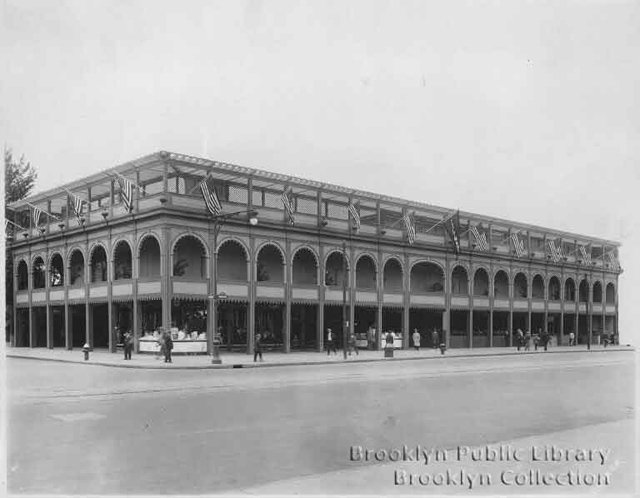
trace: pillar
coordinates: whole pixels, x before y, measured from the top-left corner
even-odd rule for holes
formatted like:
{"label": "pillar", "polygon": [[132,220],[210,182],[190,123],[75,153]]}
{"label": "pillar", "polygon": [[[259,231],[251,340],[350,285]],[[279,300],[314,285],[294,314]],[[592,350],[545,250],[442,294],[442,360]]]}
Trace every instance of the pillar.
{"label": "pillar", "polygon": [[[171,287],[172,283],[171,253],[170,238],[170,233],[168,229],[164,228],[161,234],[161,246],[163,249],[161,256],[162,265],[161,266],[161,288],[162,310],[162,326],[164,330],[169,330],[171,326],[171,309],[172,291]],[[208,320],[210,320],[211,316],[207,316]]]}
{"label": "pillar", "polygon": [[255,247],[255,241],[253,237],[250,237],[249,244],[249,295],[248,318],[249,324],[247,332],[247,354],[252,354],[254,348],[256,312],[255,308],[256,304],[256,280]]}
{"label": "pillar", "polygon": [[48,299],[45,307],[46,317],[46,347],[49,349],[53,349],[53,338],[52,315],[52,308],[50,304]]}
{"label": "pillar", "polygon": [[285,245],[285,256],[283,264],[284,282],[284,290],[285,302],[283,322],[284,326],[284,332],[283,336],[284,348],[284,353],[290,353],[291,349],[291,340],[292,336],[291,323],[291,308],[292,292],[291,288],[292,278],[292,264],[288,263],[292,261],[291,256],[291,244],[288,238]]}
{"label": "pillar", "polygon": [[489,320],[488,324],[489,332],[488,330],[489,336],[489,347],[493,347],[493,307],[491,304],[489,312]]}
{"label": "pillar", "polygon": [[65,303],[64,307],[65,319],[65,346],[67,350],[72,350],[73,346],[72,335],[72,315],[67,297],[65,295]]}

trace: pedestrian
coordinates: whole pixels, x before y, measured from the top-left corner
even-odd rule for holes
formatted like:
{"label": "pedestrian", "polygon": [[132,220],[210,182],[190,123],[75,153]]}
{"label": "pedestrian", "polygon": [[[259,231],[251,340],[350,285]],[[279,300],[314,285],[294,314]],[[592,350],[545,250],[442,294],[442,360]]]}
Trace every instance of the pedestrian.
{"label": "pedestrian", "polygon": [[531,346],[532,338],[531,332],[528,329],[525,333],[524,338],[524,349],[525,351],[529,351]]}
{"label": "pedestrian", "polygon": [[171,332],[167,331],[166,333],[165,331],[164,343],[165,363],[172,363],[171,350],[172,352],[173,346],[173,341],[171,336]]}
{"label": "pedestrian", "polygon": [[256,362],[259,355],[259,357],[261,362],[263,361],[262,348],[262,336],[259,332],[255,337],[254,348],[254,362]]}
{"label": "pedestrian", "polygon": [[386,336],[385,339],[386,344],[386,348],[391,348],[391,350],[394,346],[394,336],[392,332],[390,331],[389,331]]}
{"label": "pedestrian", "polygon": [[518,328],[516,334],[516,340],[517,350],[520,351],[522,346],[524,345],[524,335],[521,329]]}
{"label": "pedestrian", "polygon": [[433,349],[437,349],[440,341],[439,340],[439,336],[438,332],[436,328],[434,328],[431,335],[432,343],[432,347]]}
{"label": "pedestrian", "polygon": [[548,345],[550,338],[550,337],[547,331],[543,331],[541,337],[540,336],[541,343],[544,349],[544,351],[547,351]]}
{"label": "pedestrian", "polygon": [[348,352],[348,353],[350,357],[352,351],[356,353],[359,357],[359,352],[357,346],[356,338],[355,334],[351,333],[349,337],[349,341],[348,346],[349,347]]}
{"label": "pedestrian", "polygon": [[420,345],[421,338],[420,333],[419,333],[417,328],[415,328],[412,336],[413,342],[414,347],[416,351],[420,351]]}
{"label": "pedestrian", "polygon": [[540,342],[541,338],[541,329],[539,328],[537,332],[534,336],[533,339],[535,351],[539,350],[538,349],[538,346]]}
{"label": "pedestrian", "polygon": [[162,328],[160,332],[158,335],[157,340],[158,348],[157,352],[156,359],[159,359],[160,355],[166,358],[165,347],[165,332]]}
{"label": "pedestrian", "polygon": [[570,332],[569,335],[569,346],[574,346],[575,344],[575,336],[574,332]]}
{"label": "pedestrian", "polygon": [[124,336],[123,344],[124,354],[124,359],[127,360],[131,360],[131,355],[134,343],[132,333],[129,331],[127,331]]}
{"label": "pedestrian", "polygon": [[327,355],[329,356],[331,351],[333,351],[337,356],[337,350],[335,342],[335,337],[331,329],[327,327],[327,334],[326,338],[327,346]]}

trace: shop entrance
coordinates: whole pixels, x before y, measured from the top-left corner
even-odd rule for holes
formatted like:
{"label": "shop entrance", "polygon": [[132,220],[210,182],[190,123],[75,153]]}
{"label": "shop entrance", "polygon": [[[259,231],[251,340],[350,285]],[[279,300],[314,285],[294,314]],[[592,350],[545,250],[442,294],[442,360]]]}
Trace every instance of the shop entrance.
{"label": "shop entrance", "polygon": [[53,347],[65,347],[65,323],[64,306],[54,306],[51,308],[52,318],[51,323],[52,327],[53,337]]}
{"label": "shop entrance", "polygon": [[109,344],[108,312],[108,305],[104,302],[99,304],[91,304],[93,341],[93,348],[108,348]]}
{"label": "shop entrance", "polygon": [[87,340],[86,333],[86,309],[84,304],[79,305],[69,305],[69,312],[72,340],[72,347],[81,349]]}
{"label": "shop entrance", "polygon": [[262,343],[264,347],[272,349],[283,348],[284,343],[283,339],[284,333],[284,319],[285,305],[282,303],[266,303],[256,303],[255,308],[255,334],[260,333],[262,337]]}
{"label": "shop entrance", "polygon": [[246,303],[241,303],[224,301],[220,301],[218,307],[217,322],[217,330],[222,335],[223,343],[228,350],[246,351],[247,343],[248,316]]}
{"label": "shop entrance", "polygon": [[450,315],[450,325],[451,329],[450,346],[452,348],[469,348],[469,339],[468,324],[469,312],[465,310],[451,310]]}
{"label": "shop entrance", "polygon": [[[434,348],[438,347],[441,340],[443,340],[442,325],[442,320],[443,310],[435,310],[411,308],[409,314],[409,333],[410,338],[416,328],[420,335],[420,343],[421,347],[429,347]],[[412,340],[410,340],[410,346],[414,346]],[[434,329],[438,335],[434,334]]]}
{"label": "shop entrance", "polygon": [[492,341],[493,347],[504,347],[509,346],[509,312],[493,312],[493,336]]}
{"label": "shop entrance", "polygon": [[317,305],[305,304],[291,304],[291,341],[290,346],[292,350],[315,350],[317,343]]}

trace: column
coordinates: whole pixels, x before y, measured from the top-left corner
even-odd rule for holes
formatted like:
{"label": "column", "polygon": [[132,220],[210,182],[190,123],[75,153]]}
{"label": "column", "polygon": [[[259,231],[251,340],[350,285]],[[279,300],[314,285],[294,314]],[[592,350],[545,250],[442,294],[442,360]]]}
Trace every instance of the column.
{"label": "column", "polygon": [[291,339],[292,335],[291,326],[291,301],[292,297],[291,284],[292,280],[291,255],[291,245],[290,240],[287,239],[285,245],[285,255],[283,264],[284,284],[285,307],[284,310],[284,332],[283,336],[284,346],[284,352],[289,353],[291,349]]}
{"label": "column", "polygon": [[468,315],[468,320],[467,324],[468,332],[469,348],[472,349],[473,347],[473,311],[474,313],[473,297],[472,274],[471,268],[470,266],[468,276],[468,304],[469,308]]}
{"label": "column", "polygon": [[513,347],[513,314],[514,292],[514,284],[510,275],[509,278],[509,287],[508,291],[509,295],[509,320],[508,324],[509,336],[509,347]]}
{"label": "column", "polygon": [[493,310],[492,301],[491,301],[489,313],[489,320],[488,324],[489,330],[489,347],[493,347]]}
{"label": "column", "polygon": [[451,325],[451,277],[450,268],[448,262],[448,258],[445,257],[444,271],[445,279],[444,291],[445,297],[445,308],[442,319],[442,332],[444,336],[441,340],[445,342],[446,349],[450,349]]}
{"label": "column", "polygon": [[45,307],[46,317],[46,329],[47,333],[46,340],[46,345],[48,349],[53,349],[53,339],[52,316],[52,308],[50,304],[48,299]]}
{"label": "column", "polygon": [[[70,307],[68,294],[70,283],[70,266],[66,260],[63,269],[65,273],[64,278],[64,307],[65,339],[65,347],[67,350],[71,350],[73,346],[72,337],[72,317]],[[65,252],[65,258],[69,258],[66,250]]]}
{"label": "column", "polygon": [[402,329],[403,333],[403,348],[407,350],[410,346],[410,334],[411,332],[409,328],[410,308],[409,278],[407,274],[409,271],[409,258],[405,250],[403,278],[403,325]]}
{"label": "column", "polygon": [[[161,288],[162,310],[162,326],[164,330],[169,330],[171,326],[171,309],[172,291],[171,287],[172,283],[171,258],[172,260],[170,234],[169,229],[163,228],[161,232],[161,246],[163,249],[161,256]],[[211,316],[207,316],[208,320],[210,320]]]}
{"label": "column", "polygon": [[[108,244],[108,250],[110,255],[108,264],[107,279],[107,310],[108,344],[109,352],[116,352],[118,339],[114,329],[115,327],[113,317],[113,294],[112,290],[114,270],[114,263],[113,246],[111,242],[111,235]],[[137,287],[137,281],[134,277],[132,281],[134,289]],[[137,347],[137,341],[134,341],[134,347]]]}
{"label": "column", "polygon": [[250,234],[249,247],[249,300],[248,315],[249,325],[247,333],[247,354],[252,354],[254,348],[256,312],[255,308],[256,306],[256,280],[255,247],[255,238]]}
{"label": "column", "polygon": [[[322,352],[324,348],[324,331],[325,327],[324,322],[325,288],[324,283],[324,249],[321,242],[318,249],[318,276],[317,274],[318,289],[317,324],[317,329],[316,333],[317,341],[317,351]],[[318,201],[318,213],[320,213],[320,201]]]}

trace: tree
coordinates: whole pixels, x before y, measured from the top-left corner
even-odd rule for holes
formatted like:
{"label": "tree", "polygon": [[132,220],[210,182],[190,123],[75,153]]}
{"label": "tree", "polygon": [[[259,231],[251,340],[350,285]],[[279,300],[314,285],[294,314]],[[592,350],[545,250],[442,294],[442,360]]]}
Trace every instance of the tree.
{"label": "tree", "polygon": [[[24,156],[21,156],[19,160],[15,160],[11,149],[5,149],[5,214],[9,219],[8,204],[24,198],[28,195],[34,187],[37,176],[35,168],[31,166],[30,162],[26,162]],[[5,332],[7,341],[9,341],[12,329],[13,307],[13,259],[10,251],[6,251],[5,260],[5,268],[6,322],[7,326]],[[15,231],[12,226],[11,232]]]}
{"label": "tree", "polygon": [[13,157],[12,149],[5,149],[5,207],[10,203],[24,198],[29,195],[35,184],[37,177],[37,173],[34,167],[30,163],[25,161],[23,154],[17,162]]}

